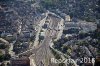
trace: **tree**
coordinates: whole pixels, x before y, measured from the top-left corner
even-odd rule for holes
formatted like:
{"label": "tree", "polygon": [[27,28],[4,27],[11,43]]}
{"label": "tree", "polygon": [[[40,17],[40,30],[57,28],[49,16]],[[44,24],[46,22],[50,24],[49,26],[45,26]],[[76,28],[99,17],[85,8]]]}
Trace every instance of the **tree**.
{"label": "tree", "polygon": [[62,48],[62,52],[65,53],[67,52],[68,46],[63,46]]}
{"label": "tree", "polygon": [[5,60],[9,60],[11,58],[10,54],[5,54],[4,59]]}
{"label": "tree", "polygon": [[1,63],[4,59],[4,55],[0,55],[0,61]]}
{"label": "tree", "polygon": [[67,66],[63,63],[59,63],[59,66]]}
{"label": "tree", "polygon": [[3,44],[0,44],[0,49],[5,49],[7,46]]}

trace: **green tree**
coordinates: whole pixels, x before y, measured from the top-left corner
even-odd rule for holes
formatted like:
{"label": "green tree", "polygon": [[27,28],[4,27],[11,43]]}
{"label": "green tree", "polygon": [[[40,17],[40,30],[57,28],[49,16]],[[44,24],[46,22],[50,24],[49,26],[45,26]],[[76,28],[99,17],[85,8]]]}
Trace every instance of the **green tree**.
{"label": "green tree", "polygon": [[10,54],[5,54],[4,59],[5,60],[9,60],[11,58]]}
{"label": "green tree", "polygon": [[0,55],[0,61],[1,63],[4,59],[4,55]]}
{"label": "green tree", "polygon": [[0,44],[0,49],[5,49],[7,46],[3,44]]}

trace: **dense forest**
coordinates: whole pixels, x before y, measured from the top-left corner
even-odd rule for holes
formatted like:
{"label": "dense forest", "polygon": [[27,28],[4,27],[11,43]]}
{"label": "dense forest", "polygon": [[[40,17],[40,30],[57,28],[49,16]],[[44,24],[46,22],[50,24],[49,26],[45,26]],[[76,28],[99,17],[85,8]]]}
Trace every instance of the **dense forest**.
{"label": "dense forest", "polygon": [[40,4],[42,4],[43,7],[51,11],[57,12],[57,10],[58,10],[71,16],[72,17],[78,18],[84,20],[91,22],[93,22],[97,20],[98,19],[100,19],[100,13],[99,15],[100,12],[99,13],[98,10],[100,11],[100,5],[99,6],[100,2],[97,0],[42,0]]}

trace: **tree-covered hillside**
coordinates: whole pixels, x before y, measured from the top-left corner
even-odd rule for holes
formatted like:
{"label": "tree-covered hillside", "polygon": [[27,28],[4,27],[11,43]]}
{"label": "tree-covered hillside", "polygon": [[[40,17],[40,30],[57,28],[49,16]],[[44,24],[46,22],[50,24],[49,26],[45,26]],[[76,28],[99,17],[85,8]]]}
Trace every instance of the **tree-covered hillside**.
{"label": "tree-covered hillside", "polygon": [[98,6],[99,1],[97,0],[42,0],[41,3],[43,7],[52,11],[55,11],[55,13],[57,9],[58,10],[67,14],[71,16],[72,17],[78,18],[84,20],[91,22],[92,22],[96,21],[97,17],[99,19],[100,16],[99,15],[97,9],[99,9]]}

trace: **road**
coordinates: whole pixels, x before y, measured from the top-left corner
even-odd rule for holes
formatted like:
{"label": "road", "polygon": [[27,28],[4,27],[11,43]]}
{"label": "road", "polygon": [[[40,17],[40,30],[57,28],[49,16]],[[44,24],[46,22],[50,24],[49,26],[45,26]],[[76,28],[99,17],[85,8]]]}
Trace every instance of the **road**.
{"label": "road", "polygon": [[[33,47],[36,47],[38,45],[38,40],[39,40],[39,34],[41,30],[43,25],[43,26],[47,17],[48,12],[46,13],[46,17],[41,20],[40,22],[39,25],[37,26],[39,28],[37,30],[36,38],[35,37],[34,46]],[[38,26],[39,26],[39,27]]]}
{"label": "road", "polygon": [[[55,30],[51,29],[53,30],[47,29],[46,30],[46,34],[44,39],[42,43],[40,44],[41,46],[37,51],[34,56],[34,61],[35,59],[36,66],[50,66],[50,61],[53,56],[53,55],[50,50],[50,44],[49,46],[51,39],[52,41],[53,35],[52,37],[52,32]],[[57,25],[57,21],[56,23],[50,19],[52,21],[49,21],[49,27],[51,27],[56,28],[58,24]],[[47,17],[46,16],[46,18],[47,18]],[[46,21],[46,20],[45,19],[45,21]],[[50,26],[50,24],[51,24],[51,25]]]}
{"label": "road", "polygon": [[43,42],[41,47],[35,54],[34,58],[37,66],[41,66],[41,62],[43,64],[45,64],[45,66],[48,66],[49,62],[48,58],[49,60],[51,57],[50,56],[52,55],[50,50],[48,42],[49,43],[50,43],[51,37],[50,38],[50,33],[51,32],[47,31],[48,33]]}

